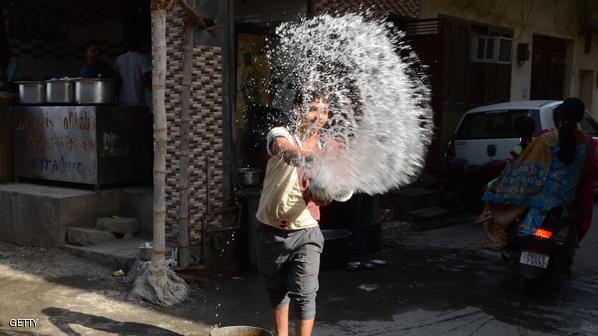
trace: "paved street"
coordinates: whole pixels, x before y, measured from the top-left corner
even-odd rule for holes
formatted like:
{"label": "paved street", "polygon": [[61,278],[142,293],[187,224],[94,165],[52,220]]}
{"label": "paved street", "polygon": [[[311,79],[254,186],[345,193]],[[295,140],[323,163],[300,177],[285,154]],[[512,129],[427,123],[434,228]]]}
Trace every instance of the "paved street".
{"label": "paved street", "polygon": [[[596,223],[578,251],[573,278],[545,284],[534,296],[518,295],[518,278],[509,272],[497,254],[478,250],[482,237],[479,227],[465,222],[463,225],[410,234],[401,245],[363,259],[382,258],[390,261],[392,265],[383,269],[348,272],[343,270],[322,272],[318,307],[318,318],[315,335],[560,335],[598,335],[598,271],[595,266],[598,259],[598,229]],[[202,288],[194,286],[190,300],[184,305],[168,308],[157,308],[148,304],[123,301],[127,288],[110,275],[111,270],[56,250],[44,251],[0,243],[0,333],[11,335],[207,335],[210,324],[269,326],[268,304],[258,277],[251,275],[238,279],[217,279],[213,286]],[[35,328],[12,328],[9,321],[14,318],[40,319]]]}

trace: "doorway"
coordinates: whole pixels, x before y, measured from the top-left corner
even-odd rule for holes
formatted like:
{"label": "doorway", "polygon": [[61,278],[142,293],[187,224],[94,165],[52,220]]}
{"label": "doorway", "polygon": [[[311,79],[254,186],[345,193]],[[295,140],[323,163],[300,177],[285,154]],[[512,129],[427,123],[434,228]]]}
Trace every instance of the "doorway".
{"label": "doorway", "polygon": [[530,100],[538,100],[547,99],[562,100],[564,96],[567,48],[570,45],[568,40],[535,34],[533,38],[532,63],[532,67]]}

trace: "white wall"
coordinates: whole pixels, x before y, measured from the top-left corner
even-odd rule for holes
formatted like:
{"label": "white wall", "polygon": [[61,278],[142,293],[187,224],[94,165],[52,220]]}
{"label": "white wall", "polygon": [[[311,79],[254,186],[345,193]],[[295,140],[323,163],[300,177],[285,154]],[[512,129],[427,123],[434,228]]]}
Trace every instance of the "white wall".
{"label": "white wall", "polygon": [[593,78],[592,82],[593,90],[593,98],[591,102],[584,102],[588,110],[598,120],[598,41],[598,37],[594,33],[591,44],[592,48],[590,53],[586,54],[584,50],[584,35],[580,35],[575,44],[575,54],[574,65],[571,72],[571,78],[572,78],[569,89],[572,96],[576,96],[580,95],[580,91],[579,74],[580,70],[588,70],[593,71]]}

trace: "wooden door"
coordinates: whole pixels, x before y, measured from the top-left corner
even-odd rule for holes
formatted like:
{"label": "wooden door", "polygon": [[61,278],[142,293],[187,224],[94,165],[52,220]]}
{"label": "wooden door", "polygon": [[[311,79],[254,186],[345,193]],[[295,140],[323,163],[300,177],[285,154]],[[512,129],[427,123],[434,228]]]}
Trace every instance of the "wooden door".
{"label": "wooden door", "polygon": [[566,64],[567,40],[535,34],[533,38],[532,67],[530,99],[534,100],[547,99],[552,99],[559,100],[564,98],[564,91]]}

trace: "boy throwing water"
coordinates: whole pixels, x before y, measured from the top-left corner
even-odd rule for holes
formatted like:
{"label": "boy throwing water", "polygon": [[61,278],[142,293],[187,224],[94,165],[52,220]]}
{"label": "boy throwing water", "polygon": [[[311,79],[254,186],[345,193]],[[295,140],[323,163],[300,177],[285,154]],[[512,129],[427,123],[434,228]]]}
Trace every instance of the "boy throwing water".
{"label": "boy throwing water", "polygon": [[315,317],[320,259],[324,243],[324,238],[319,228],[318,223],[320,217],[319,206],[326,204],[330,201],[315,199],[309,191],[309,179],[305,177],[298,165],[303,160],[308,160],[320,151],[320,131],[329,119],[329,105],[324,99],[314,98],[307,103],[307,112],[298,111],[301,100],[295,99],[295,108],[300,117],[298,134],[292,134],[286,127],[275,127],[267,134],[267,147],[270,157],[267,164],[266,173],[257,216],[262,225],[258,232],[258,269],[271,300],[273,320],[277,336],[288,336],[288,325],[289,305],[292,300],[296,307],[296,336],[311,336]]}

